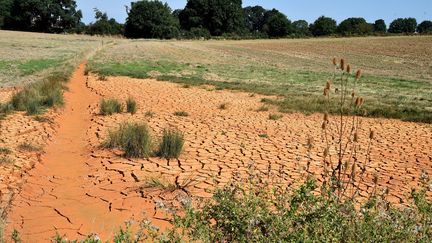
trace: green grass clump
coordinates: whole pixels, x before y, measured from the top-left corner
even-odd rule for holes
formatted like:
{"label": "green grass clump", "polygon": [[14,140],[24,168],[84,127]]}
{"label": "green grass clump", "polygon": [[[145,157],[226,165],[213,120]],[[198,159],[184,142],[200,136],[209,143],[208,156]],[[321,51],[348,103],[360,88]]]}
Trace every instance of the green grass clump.
{"label": "green grass clump", "polygon": [[111,115],[115,113],[121,113],[123,109],[121,104],[118,100],[114,99],[102,99],[100,103],[100,114],[103,115]]}
{"label": "green grass clump", "polygon": [[53,78],[51,78],[28,86],[19,92],[13,95],[10,102],[10,106],[15,110],[22,111],[26,111],[28,115],[38,114],[47,108],[58,106],[62,106],[64,104],[63,95],[64,86],[62,82]]}
{"label": "green grass clump", "polygon": [[282,118],[283,116],[280,114],[269,114],[269,120],[278,120]]}
{"label": "green grass clump", "polygon": [[268,134],[259,134],[259,137],[264,138],[268,138],[269,137]]}
{"label": "green grass clump", "polygon": [[109,130],[107,138],[103,144],[104,147],[109,148],[118,148],[124,150],[124,156],[128,158],[148,158],[151,154],[152,139],[151,138],[150,132],[146,124],[134,123],[122,123],[118,129],[114,130]]}
{"label": "green grass clump", "polygon": [[184,141],[184,136],[181,132],[173,130],[164,130],[163,135],[162,141],[159,148],[159,155],[164,158],[178,158],[180,155],[183,149]]}
{"label": "green grass clump", "polygon": [[148,110],[145,114],[146,117],[150,117],[150,118],[154,117],[155,113],[156,112],[149,111]]}
{"label": "green grass clump", "polygon": [[12,152],[9,148],[5,147],[0,147],[0,154],[11,154]]}
{"label": "green grass clump", "polygon": [[178,111],[173,114],[176,116],[186,117],[190,115],[186,112],[184,111],[183,111]]}
{"label": "green grass clump", "polygon": [[42,151],[42,148],[38,146],[36,146],[30,143],[26,142],[25,142],[23,143],[22,143],[18,145],[18,149],[21,151],[34,152],[38,152]]}
{"label": "green grass clump", "polygon": [[132,115],[136,113],[137,109],[137,104],[135,100],[131,97],[129,97],[126,102],[126,104],[127,112],[132,114]]}

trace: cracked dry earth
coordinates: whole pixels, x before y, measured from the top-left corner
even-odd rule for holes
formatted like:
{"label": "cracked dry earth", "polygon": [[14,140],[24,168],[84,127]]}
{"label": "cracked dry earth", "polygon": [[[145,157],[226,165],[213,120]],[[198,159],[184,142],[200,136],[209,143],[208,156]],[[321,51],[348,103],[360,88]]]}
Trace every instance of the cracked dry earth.
{"label": "cracked dry earth", "polygon": [[[100,81],[95,77],[82,75],[85,66],[81,65],[70,82],[70,92],[66,93],[66,108],[55,121],[58,125],[57,134],[47,145],[39,163],[29,172],[27,182],[13,202],[8,219],[8,232],[15,228],[19,230],[25,242],[46,241],[57,232],[71,239],[97,232],[104,239],[110,239],[125,220],[133,219],[138,220],[145,216],[161,227],[167,227],[163,212],[155,207],[155,202],[173,202],[186,196],[209,197],[208,189],[223,185],[232,180],[245,180],[248,175],[248,167],[253,160],[257,173],[287,185],[300,183],[306,177],[303,169],[307,163],[306,142],[308,136],[315,136],[316,144],[311,152],[314,162],[310,169],[318,174],[321,170],[322,152],[324,147],[321,136],[321,115],[284,114],[282,119],[275,121],[268,119],[270,113],[276,113],[276,107],[269,111],[259,112],[261,96],[238,92],[214,90],[210,87],[185,88],[177,84],[152,80],[121,77],[111,77],[106,81]],[[363,119],[363,127],[375,129],[376,134],[365,184],[361,189],[362,196],[373,190],[372,174],[379,173],[378,186],[389,188],[389,201],[404,205],[412,188],[417,188],[422,171],[432,174],[432,126],[385,119]],[[168,160],[154,157],[147,159],[128,159],[121,157],[121,151],[111,151],[100,148],[100,144],[104,140],[109,129],[115,128],[124,121],[147,122],[156,141],[160,138],[164,128],[175,128],[184,132],[186,142],[184,151],[180,158]],[[135,115],[119,114],[108,116],[97,116],[99,97],[126,99],[131,96],[137,100],[139,109]],[[192,181],[184,192],[168,193],[141,187],[149,177],[158,177],[173,183],[182,184]],[[182,118],[172,114],[178,111],[186,111],[190,115]],[[360,137],[367,137],[368,130],[364,129]],[[222,103],[227,103],[227,109],[218,109]]]}

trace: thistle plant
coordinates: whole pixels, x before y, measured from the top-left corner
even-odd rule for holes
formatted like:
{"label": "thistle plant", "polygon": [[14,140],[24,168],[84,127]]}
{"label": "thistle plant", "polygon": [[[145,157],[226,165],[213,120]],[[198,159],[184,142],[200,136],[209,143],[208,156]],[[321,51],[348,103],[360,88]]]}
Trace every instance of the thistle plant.
{"label": "thistle plant", "polygon": [[[355,74],[351,73],[351,66],[342,59],[338,62],[335,57],[333,60],[334,71],[331,79],[326,82],[323,94],[325,98],[326,113],[323,114],[322,129],[325,146],[323,153],[323,174],[324,180],[322,185],[325,192],[336,197],[338,201],[349,199],[353,200],[359,192],[359,187],[360,183],[364,182],[364,177],[368,164],[372,161],[370,156],[372,145],[374,138],[374,131],[370,129],[366,148],[363,148],[360,144],[363,129],[361,116],[367,112],[364,108],[365,99],[357,93],[357,88],[361,79],[362,71],[358,70]],[[330,117],[329,114],[331,105],[336,105],[337,109],[336,115]]]}

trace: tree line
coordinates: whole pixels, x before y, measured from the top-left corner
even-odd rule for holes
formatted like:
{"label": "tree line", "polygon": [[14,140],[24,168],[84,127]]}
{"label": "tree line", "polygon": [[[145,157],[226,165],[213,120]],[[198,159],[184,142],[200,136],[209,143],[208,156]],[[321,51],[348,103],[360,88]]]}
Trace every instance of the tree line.
{"label": "tree line", "polygon": [[127,9],[128,15],[125,24],[121,24],[100,10],[95,9],[95,21],[87,25],[81,22],[82,12],[77,9],[76,0],[0,0],[0,28],[11,30],[57,33],[81,33],[95,35],[123,35],[130,38],[159,38],[163,39],[178,38],[208,38],[220,36],[230,38],[267,38],[327,36],[353,36],[382,35],[387,33],[402,34],[412,34],[416,32],[423,34],[432,33],[432,21],[424,21],[418,24],[415,18],[397,18],[387,26],[384,20],[380,19],[370,24],[363,18],[358,17],[345,19],[339,25],[333,18],[322,16],[310,24],[304,20],[291,21],[288,17],[276,9],[269,10],[259,6],[242,7],[242,0],[188,0],[184,9],[172,10],[167,4],[157,0],[153,1],[145,0],[130,3],[131,7]]}

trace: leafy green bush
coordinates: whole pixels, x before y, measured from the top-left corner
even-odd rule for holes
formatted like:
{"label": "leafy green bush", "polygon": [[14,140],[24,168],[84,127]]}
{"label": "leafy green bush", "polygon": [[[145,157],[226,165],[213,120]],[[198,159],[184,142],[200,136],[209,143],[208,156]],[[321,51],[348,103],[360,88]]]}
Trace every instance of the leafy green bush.
{"label": "leafy green bush", "polygon": [[183,111],[178,111],[174,113],[175,116],[179,116],[186,117],[190,115],[186,112],[184,111]]}
{"label": "leafy green bush", "polygon": [[124,156],[130,158],[145,158],[150,156],[151,152],[151,148],[152,142],[150,132],[146,124],[132,123],[122,123],[118,129],[114,130],[109,130],[107,138],[103,144],[104,147],[109,148],[118,148],[124,150]]}
{"label": "leafy green bush", "polygon": [[178,158],[180,155],[182,151],[184,143],[184,136],[181,132],[173,130],[164,130],[163,135],[162,141],[159,148],[159,155],[164,158]]}
{"label": "leafy green bush", "polygon": [[123,109],[121,104],[118,100],[114,99],[102,99],[100,103],[100,114],[103,115],[111,115],[115,113],[121,113]]}
{"label": "leafy green bush", "polygon": [[132,115],[136,113],[137,109],[137,104],[135,100],[131,97],[129,97],[126,102],[127,112],[132,114]]}

